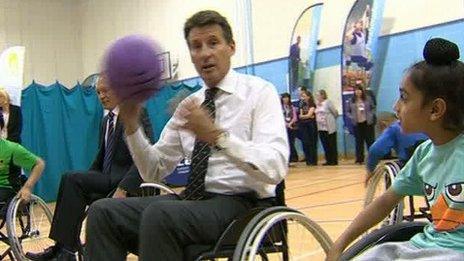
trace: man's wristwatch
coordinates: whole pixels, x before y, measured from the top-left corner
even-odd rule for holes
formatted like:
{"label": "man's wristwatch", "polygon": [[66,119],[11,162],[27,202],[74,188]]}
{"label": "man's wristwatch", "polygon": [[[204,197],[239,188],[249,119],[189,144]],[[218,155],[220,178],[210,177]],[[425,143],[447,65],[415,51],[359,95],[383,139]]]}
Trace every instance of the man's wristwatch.
{"label": "man's wristwatch", "polygon": [[227,145],[227,142],[229,137],[229,133],[227,131],[223,131],[216,137],[215,147],[219,149],[219,150],[226,149]]}

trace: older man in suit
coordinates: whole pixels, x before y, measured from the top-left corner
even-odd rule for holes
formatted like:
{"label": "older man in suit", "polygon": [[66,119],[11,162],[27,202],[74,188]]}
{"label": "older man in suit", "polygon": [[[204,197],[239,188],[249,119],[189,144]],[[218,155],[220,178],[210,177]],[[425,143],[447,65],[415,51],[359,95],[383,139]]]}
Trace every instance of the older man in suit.
{"label": "older man in suit", "polygon": [[[107,85],[106,77],[101,77],[97,84],[97,93],[105,111],[100,137],[99,148],[96,158],[88,171],[70,172],[64,175],[61,180],[54,216],[49,237],[56,241],[56,245],[40,253],[27,253],[28,258],[35,260],[50,260],[58,256],[58,260],[73,260],[74,253],[78,250],[80,226],[85,216],[85,208],[95,200],[106,197],[110,193],[114,191],[113,197],[125,197],[127,193],[134,193],[142,181],[134,164],[123,135],[124,129],[122,122],[118,120],[118,99]],[[139,118],[143,123],[145,133],[152,141],[152,128],[145,110]]]}

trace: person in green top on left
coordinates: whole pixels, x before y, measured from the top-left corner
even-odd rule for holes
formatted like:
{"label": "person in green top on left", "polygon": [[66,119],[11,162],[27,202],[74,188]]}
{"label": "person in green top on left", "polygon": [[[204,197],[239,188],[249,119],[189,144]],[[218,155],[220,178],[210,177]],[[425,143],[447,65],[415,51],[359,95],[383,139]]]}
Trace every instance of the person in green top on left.
{"label": "person in green top on left", "polygon": [[[44,169],[45,165],[44,161],[17,143],[6,140],[0,136],[0,202],[7,202],[17,193],[20,198],[26,201],[29,201],[31,197],[32,189],[40,177]],[[14,165],[31,172],[25,184],[19,189],[18,193],[15,189],[15,185],[19,177],[9,171]],[[3,117],[0,117],[0,133],[5,126]]]}

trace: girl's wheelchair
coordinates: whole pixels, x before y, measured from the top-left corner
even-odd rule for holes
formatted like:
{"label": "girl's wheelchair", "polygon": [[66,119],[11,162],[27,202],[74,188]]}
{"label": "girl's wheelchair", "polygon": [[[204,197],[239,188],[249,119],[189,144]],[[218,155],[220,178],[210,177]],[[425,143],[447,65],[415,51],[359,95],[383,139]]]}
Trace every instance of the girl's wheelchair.
{"label": "girl's wheelchair", "polygon": [[[52,213],[45,202],[36,195],[31,195],[31,200],[26,202],[15,195],[12,199],[0,203],[0,240],[8,246],[5,249],[0,255],[0,260],[8,256],[12,260],[27,260],[25,253],[29,251],[41,251],[53,245],[54,241],[48,238],[48,233],[51,226],[52,218]],[[6,227],[6,234],[5,231],[5,225]]]}

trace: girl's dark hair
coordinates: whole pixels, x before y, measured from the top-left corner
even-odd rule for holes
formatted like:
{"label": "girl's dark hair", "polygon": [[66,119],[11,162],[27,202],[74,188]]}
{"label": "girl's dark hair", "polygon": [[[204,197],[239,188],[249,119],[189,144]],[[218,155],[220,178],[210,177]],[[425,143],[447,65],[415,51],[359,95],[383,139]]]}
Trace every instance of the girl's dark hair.
{"label": "girl's dark hair", "polygon": [[290,100],[290,104],[291,102],[291,97],[289,93],[285,92],[286,93],[283,93],[279,96],[281,96],[281,102],[283,105],[283,98],[289,98]]}
{"label": "girl's dark hair", "polygon": [[189,34],[192,29],[196,27],[200,27],[212,25],[218,25],[221,27],[224,38],[229,44],[234,42],[232,30],[226,18],[217,12],[212,10],[206,10],[195,13],[192,17],[188,18],[184,25],[184,37],[189,45],[188,38]]}
{"label": "girl's dark hair", "polygon": [[423,105],[437,98],[443,99],[446,103],[446,111],[444,117],[444,128],[448,130],[459,131],[464,131],[464,107],[462,103],[464,100],[464,64],[458,60],[460,56],[458,46],[454,43],[441,38],[434,38],[427,41],[423,51],[424,60],[413,65],[407,71],[410,82],[424,95],[424,101]]}
{"label": "girl's dark hair", "polygon": [[309,103],[310,107],[315,107],[314,97],[313,96],[311,92],[312,91],[306,90],[302,90],[302,92],[306,94],[309,98]]}

